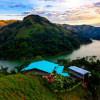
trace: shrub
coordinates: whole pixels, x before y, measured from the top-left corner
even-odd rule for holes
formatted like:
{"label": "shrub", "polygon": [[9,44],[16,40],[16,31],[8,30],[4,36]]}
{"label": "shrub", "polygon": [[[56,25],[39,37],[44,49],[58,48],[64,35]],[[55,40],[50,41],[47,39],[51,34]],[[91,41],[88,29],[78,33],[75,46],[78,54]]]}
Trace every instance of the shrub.
{"label": "shrub", "polygon": [[15,68],[14,68],[10,70],[10,74],[16,74]]}
{"label": "shrub", "polygon": [[64,84],[63,85],[63,81],[57,77],[56,76],[53,80],[53,83],[52,84],[55,89],[62,89]]}

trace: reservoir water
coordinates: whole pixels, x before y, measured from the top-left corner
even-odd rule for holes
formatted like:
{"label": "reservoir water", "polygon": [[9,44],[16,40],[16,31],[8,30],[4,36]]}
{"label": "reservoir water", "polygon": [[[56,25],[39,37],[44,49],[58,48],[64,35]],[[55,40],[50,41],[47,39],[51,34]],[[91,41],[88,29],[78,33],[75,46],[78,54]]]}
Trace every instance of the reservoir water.
{"label": "reservoir water", "polygon": [[[68,58],[72,59],[76,59],[78,57],[95,56],[97,56],[98,59],[100,59],[100,41],[94,40],[93,39],[93,43],[84,45],[81,45],[79,49],[75,50],[72,52],[68,54],[69,53],[65,53],[57,56],[49,56],[43,57],[44,59],[49,61],[54,62],[56,63],[57,59],[70,59]],[[8,71],[12,68],[14,67],[22,64],[22,60],[20,59],[11,59],[9,60],[0,60],[0,65],[3,65],[5,67],[9,67],[9,70]],[[35,60],[34,59],[30,59],[31,62]]]}

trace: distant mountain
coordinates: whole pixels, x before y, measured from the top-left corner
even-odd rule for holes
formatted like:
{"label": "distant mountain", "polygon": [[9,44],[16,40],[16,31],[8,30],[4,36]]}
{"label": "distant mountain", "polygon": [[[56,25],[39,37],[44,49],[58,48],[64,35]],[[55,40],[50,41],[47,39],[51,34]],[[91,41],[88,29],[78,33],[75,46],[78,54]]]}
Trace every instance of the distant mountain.
{"label": "distant mountain", "polygon": [[21,21],[17,21],[13,23],[3,27],[0,30],[0,57],[8,58],[30,57],[40,55],[53,55],[58,54],[62,52],[67,52],[71,51],[75,48],[77,48],[83,43],[89,43],[93,42],[88,38],[84,38],[74,32],[68,31],[61,27],[57,25],[52,23],[47,19],[43,17],[36,15],[30,15],[26,17]]}
{"label": "distant mountain", "polygon": [[95,39],[100,40],[100,27],[96,27],[89,25],[74,25],[62,24],[64,25],[59,25],[61,26],[65,29],[69,31],[72,31],[77,33],[84,37],[87,37]]}
{"label": "distant mountain", "polygon": [[0,28],[7,25],[17,21],[18,20],[0,20]]}

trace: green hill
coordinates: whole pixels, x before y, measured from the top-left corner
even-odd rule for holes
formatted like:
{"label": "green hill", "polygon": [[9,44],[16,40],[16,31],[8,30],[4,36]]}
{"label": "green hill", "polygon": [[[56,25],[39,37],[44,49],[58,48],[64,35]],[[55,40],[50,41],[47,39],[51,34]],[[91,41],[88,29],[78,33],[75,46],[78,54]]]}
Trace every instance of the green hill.
{"label": "green hill", "polygon": [[51,23],[50,21],[43,17],[36,15],[29,15],[22,20],[24,21],[18,21],[3,27],[0,30],[0,57],[7,58],[8,56],[8,58],[31,57],[39,55],[53,55],[58,54],[62,52],[67,52],[71,51],[75,48],[77,48],[83,43],[91,43],[92,41],[88,38],[84,38],[74,32],[68,31],[55,24]]}

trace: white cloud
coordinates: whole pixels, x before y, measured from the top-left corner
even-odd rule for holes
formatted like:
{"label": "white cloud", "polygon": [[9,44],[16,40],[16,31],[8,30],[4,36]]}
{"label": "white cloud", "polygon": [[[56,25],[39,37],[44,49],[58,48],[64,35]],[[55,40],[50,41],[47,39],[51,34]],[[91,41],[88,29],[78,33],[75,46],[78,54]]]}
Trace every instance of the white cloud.
{"label": "white cloud", "polygon": [[[38,14],[47,18],[51,21],[57,23],[75,24],[95,24],[100,22],[100,10],[99,3],[100,5],[100,0],[28,0],[28,2],[25,1],[27,0],[14,0],[15,4],[20,4],[20,3],[24,5],[24,4],[27,5],[31,4],[32,7],[33,5],[33,10],[27,10],[22,12],[22,14],[10,14],[2,15],[3,18],[3,16],[7,17],[5,16],[10,16],[10,18],[23,18],[23,17],[28,15],[31,14]],[[5,1],[9,2],[9,0],[2,0],[0,1]],[[49,7],[46,6],[49,5]],[[20,17],[17,17],[18,15]],[[1,14],[0,16],[1,18]],[[11,17],[12,15],[13,17]],[[15,15],[16,17],[14,17]]]}

